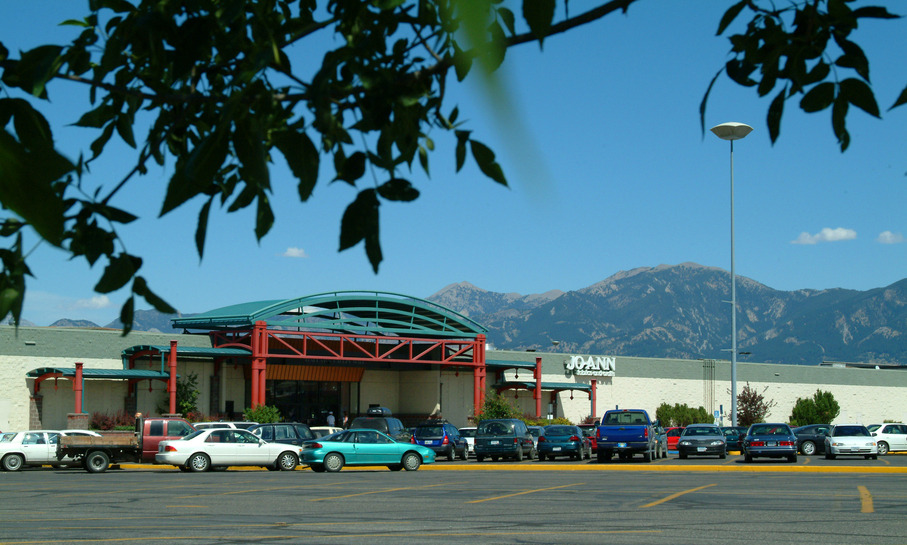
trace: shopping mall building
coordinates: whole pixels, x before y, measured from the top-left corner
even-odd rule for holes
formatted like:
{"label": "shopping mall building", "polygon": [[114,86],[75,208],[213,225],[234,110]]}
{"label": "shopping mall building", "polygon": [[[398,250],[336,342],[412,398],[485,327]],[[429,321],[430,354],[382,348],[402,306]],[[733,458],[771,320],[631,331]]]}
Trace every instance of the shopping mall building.
{"label": "shopping mall building", "polygon": [[[197,378],[199,411],[212,419],[240,419],[245,408],[262,404],[278,407],[284,419],[324,425],[327,414],[356,416],[374,404],[389,408],[409,425],[429,416],[440,416],[459,426],[468,425],[476,407],[492,392],[507,397],[531,417],[564,417],[576,423],[615,407],[654,410],[662,403],[701,406],[719,415],[718,422],[730,423],[730,363],[722,360],[685,360],[568,353],[493,350],[486,347],[486,328],[465,316],[423,299],[381,292],[335,292],[290,299],[239,304],[171,321],[180,334],[133,332],[124,337],[119,330],[0,326],[0,430],[65,429],[79,415],[124,411],[151,414],[174,414],[177,379]],[[767,420],[787,421],[796,399],[810,397],[819,389],[831,392],[841,407],[839,422],[907,421],[907,367],[853,363],[806,366],[741,362],[737,363],[738,390],[747,384],[775,403]]]}

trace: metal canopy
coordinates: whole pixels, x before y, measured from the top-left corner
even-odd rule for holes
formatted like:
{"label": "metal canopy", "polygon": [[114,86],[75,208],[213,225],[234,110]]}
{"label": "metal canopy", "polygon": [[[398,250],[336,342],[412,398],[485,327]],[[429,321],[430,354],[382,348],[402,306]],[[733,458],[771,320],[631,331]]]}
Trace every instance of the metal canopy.
{"label": "metal canopy", "polygon": [[252,302],[228,306],[189,317],[176,318],[171,321],[173,328],[208,330],[249,329],[258,321],[264,321],[270,330],[324,330],[341,333],[432,338],[474,338],[478,335],[487,333],[487,328],[463,315],[436,303],[406,295],[384,292],[341,291],[310,295],[294,299]]}
{"label": "metal canopy", "polygon": [[[157,371],[148,370],[126,369],[82,369],[82,374],[85,379],[161,379],[166,380],[170,374]],[[26,376],[30,378],[38,378],[46,376],[56,376],[62,378],[75,378],[76,374],[76,368],[52,368],[51,367],[34,369],[26,373]]]}
{"label": "metal canopy", "polygon": [[[573,390],[591,392],[591,385],[586,383],[552,382],[540,382],[541,389],[547,391],[560,391]],[[493,385],[497,390],[516,389],[535,390],[536,386],[536,382],[522,381],[506,381]]]}
{"label": "metal canopy", "polygon": [[[196,357],[205,358],[228,357],[251,357],[251,350],[240,348],[187,347],[178,345],[177,350],[178,357]],[[149,353],[170,354],[170,346],[166,345],[136,345],[122,350],[122,356],[125,360],[136,354],[143,353]]]}
{"label": "metal canopy", "polygon": [[508,360],[486,360],[486,365],[490,368],[518,368],[535,369],[536,365],[536,362],[531,362]]}

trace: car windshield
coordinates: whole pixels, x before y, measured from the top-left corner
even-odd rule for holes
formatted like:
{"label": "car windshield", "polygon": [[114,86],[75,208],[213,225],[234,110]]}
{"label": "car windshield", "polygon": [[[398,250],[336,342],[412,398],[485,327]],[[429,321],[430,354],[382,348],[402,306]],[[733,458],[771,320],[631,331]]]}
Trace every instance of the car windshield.
{"label": "car windshield", "polygon": [[874,432],[878,430],[881,426],[882,425],[875,424],[867,427],[867,428],[870,432]]}
{"label": "car windshield", "polygon": [[870,436],[869,430],[862,426],[836,426],[833,431],[833,435],[837,437],[845,437],[849,436],[856,437],[865,437]]}
{"label": "car windshield", "polygon": [[687,427],[682,434],[684,436],[704,436],[721,435],[716,428],[708,427],[700,427]]}
{"label": "car windshield", "polygon": [[790,429],[784,425],[753,425],[750,432],[750,435],[791,435]]}
{"label": "car windshield", "polygon": [[420,426],[415,429],[415,437],[436,437],[443,436],[444,434],[442,426]]}
{"label": "car windshield", "polygon": [[373,429],[379,431],[388,432],[388,426],[386,421],[380,418],[358,418],[355,419],[351,428],[358,428]]}
{"label": "car windshield", "polygon": [[509,422],[492,421],[490,422],[483,422],[478,428],[477,435],[504,435],[512,433],[514,428],[513,423]]}
{"label": "car windshield", "polygon": [[476,434],[476,430],[474,429],[459,429],[460,433],[462,437],[474,438]]}
{"label": "car windshield", "polygon": [[575,429],[569,426],[546,426],[546,435],[573,435],[576,433]]}
{"label": "car windshield", "polygon": [[0,437],[0,442],[10,442],[16,434],[14,433],[3,433]]}
{"label": "car windshield", "polygon": [[646,417],[644,413],[640,412],[636,412],[626,411],[627,412],[613,413],[608,414],[604,421],[604,424],[612,425],[617,424],[623,424],[642,425],[646,424]]}
{"label": "car windshield", "polygon": [[541,429],[537,428],[529,428],[529,432],[530,432],[532,436],[536,437],[536,438],[540,436],[541,432]]}
{"label": "car windshield", "polygon": [[200,435],[205,431],[203,430],[197,430],[199,431],[192,432],[192,433],[181,438],[178,440],[190,440]]}

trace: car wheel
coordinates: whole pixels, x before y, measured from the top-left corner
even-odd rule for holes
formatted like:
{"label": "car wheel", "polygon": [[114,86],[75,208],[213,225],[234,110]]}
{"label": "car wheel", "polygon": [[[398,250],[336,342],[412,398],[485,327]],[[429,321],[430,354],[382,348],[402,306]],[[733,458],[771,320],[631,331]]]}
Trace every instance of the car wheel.
{"label": "car wheel", "polygon": [[291,471],[295,469],[298,464],[298,460],[295,454],[291,452],[283,452],[277,459],[275,464],[280,470],[287,471]]}
{"label": "car wheel", "polygon": [[17,454],[10,454],[3,458],[2,462],[2,466],[4,470],[9,471],[17,471],[21,469],[24,464],[24,456]]}
{"label": "car wheel", "polygon": [[404,455],[402,461],[403,468],[407,471],[414,471],[418,470],[421,464],[421,459],[418,454],[411,452]]}
{"label": "car wheel", "polygon": [[451,445],[448,450],[446,454],[447,460],[450,461],[454,461],[456,457],[455,448]]}
{"label": "car wheel", "polygon": [[524,456],[523,453],[522,446],[519,446],[515,455],[514,458],[515,461],[520,462],[522,461]]}
{"label": "car wheel", "polygon": [[476,454],[476,462],[483,462],[484,460],[484,456],[482,455]]}
{"label": "car wheel", "polygon": [[809,456],[814,455],[816,451],[816,446],[814,442],[810,441],[805,441],[801,444],[800,448],[801,454]]}
{"label": "car wheel", "polygon": [[210,460],[205,454],[201,453],[197,453],[192,455],[187,462],[187,466],[194,472],[202,472],[207,471],[210,467]]}
{"label": "car wheel", "polygon": [[342,468],[344,464],[344,459],[340,454],[336,453],[330,453],[324,457],[324,467],[327,472],[339,472]]}
{"label": "car wheel", "polygon": [[468,459],[468,453],[466,448],[465,447],[460,455],[460,460],[465,461]]}
{"label": "car wheel", "polygon": [[888,443],[881,440],[878,444],[878,454],[881,455],[887,455],[890,449]]}
{"label": "car wheel", "polygon": [[101,451],[93,451],[85,458],[84,465],[86,470],[93,473],[100,473],[105,471],[108,469],[110,461],[108,455]]}
{"label": "car wheel", "polygon": [[530,451],[528,456],[529,460],[533,460],[538,457],[536,456],[538,455],[537,450],[534,446]]}

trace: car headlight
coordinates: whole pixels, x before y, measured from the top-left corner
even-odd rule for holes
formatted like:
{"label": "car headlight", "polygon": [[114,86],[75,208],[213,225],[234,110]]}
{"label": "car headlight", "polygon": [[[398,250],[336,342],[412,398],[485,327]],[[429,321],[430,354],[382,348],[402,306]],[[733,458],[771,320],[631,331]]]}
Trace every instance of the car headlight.
{"label": "car headlight", "polygon": [[686,446],[690,446],[691,444],[691,442],[689,441],[681,441],[680,444]]}
{"label": "car headlight", "polygon": [[724,442],[719,440],[715,440],[710,443],[710,446],[718,446],[723,445],[726,443]]}
{"label": "car headlight", "polygon": [[870,442],[866,443],[866,446],[871,446],[869,447],[876,446],[876,442]]}

